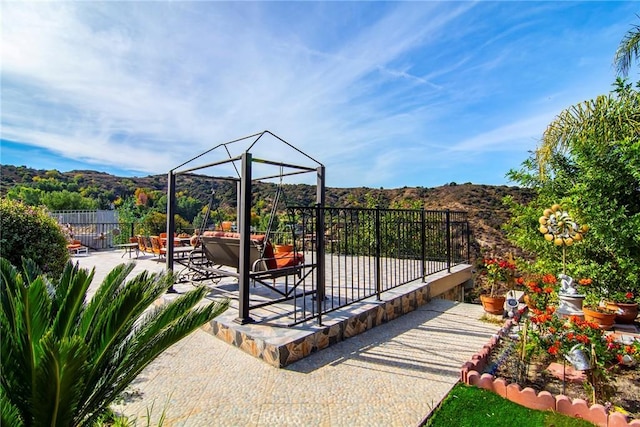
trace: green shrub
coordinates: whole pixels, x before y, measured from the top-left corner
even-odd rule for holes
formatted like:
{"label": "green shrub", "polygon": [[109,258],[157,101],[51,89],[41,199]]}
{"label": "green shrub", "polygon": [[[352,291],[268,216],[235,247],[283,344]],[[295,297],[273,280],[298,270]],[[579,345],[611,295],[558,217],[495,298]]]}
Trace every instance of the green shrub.
{"label": "green shrub", "polygon": [[155,303],[175,281],[174,275],[143,272],[127,280],[135,265],[131,263],[118,265],[105,276],[94,292],[89,292],[96,271],[83,269],[69,262],[59,277],[44,277],[32,260],[25,259],[20,270],[0,257],[0,358],[2,370],[0,385],[0,425],[5,426],[93,426],[95,422],[108,415],[109,407],[144,369],[168,348],[227,309],[229,299],[200,304],[209,290],[205,287],[197,287],[154,309]]}
{"label": "green shrub", "polygon": [[14,265],[22,265],[22,257],[32,259],[43,272],[57,276],[62,272],[69,258],[66,246],[68,243],[62,231],[56,221],[47,215],[44,209],[28,206],[20,202],[2,198],[0,202],[0,254]]}

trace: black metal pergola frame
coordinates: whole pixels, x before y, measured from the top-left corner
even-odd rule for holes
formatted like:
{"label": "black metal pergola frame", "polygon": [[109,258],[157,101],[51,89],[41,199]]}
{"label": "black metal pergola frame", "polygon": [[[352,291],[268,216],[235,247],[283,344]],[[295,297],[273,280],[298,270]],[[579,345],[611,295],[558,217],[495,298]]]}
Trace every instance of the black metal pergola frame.
{"label": "black metal pergola frame", "polygon": [[[197,171],[231,163],[239,177],[206,175],[213,179],[236,181],[237,195],[237,223],[240,237],[239,276],[239,312],[236,322],[243,324],[254,322],[250,315],[250,233],[252,197],[252,182],[308,173],[316,171],[316,206],[325,206],[325,169],[324,165],[291,144],[266,129],[261,132],[220,144],[180,164],[168,172],[167,207],[167,236],[170,243],[175,230],[176,194],[175,196],[176,175],[195,175]],[[314,167],[297,165],[253,157],[251,151],[265,135],[269,135],[314,163]],[[318,250],[316,274],[318,286],[318,301],[322,301],[322,289],[324,282],[324,224],[322,218],[318,217],[315,236]],[[281,173],[254,178],[252,172],[253,162],[280,168]],[[189,167],[191,163],[217,150],[224,150],[227,158],[210,163]],[[166,270],[174,270],[174,249],[172,244],[167,244],[166,253]],[[234,156],[231,150],[243,143],[249,145]],[[284,174],[284,168],[291,169]]]}

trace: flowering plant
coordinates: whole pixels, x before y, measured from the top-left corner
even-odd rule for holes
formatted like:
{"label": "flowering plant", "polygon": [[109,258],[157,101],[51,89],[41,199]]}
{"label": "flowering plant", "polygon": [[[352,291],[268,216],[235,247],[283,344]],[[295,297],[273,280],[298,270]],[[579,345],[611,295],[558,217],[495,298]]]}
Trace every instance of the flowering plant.
{"label": "flowering plant", "polygon": [[534,275],[527,277],[519,277],[516,281],[516,283],[525,286],[530,305],[540,310],[545,310],[549,303],[556,289],[557,280],[555,276],[551,274],[545,274],[543,275]]}
{"label": "flowering plant", "polygon": [[579,317],[560,318],[554,314],[555,307],[548,307],[544,311],[533,309],[530,319],[532,327],[528,332],[537,349],[550,358],[558,360],[566,359],[571,361],[571,355],[577,348],[584,353],[590,354],[589,361],[591,372],[587,385],[594,393],[594,404],[596,393],[602,398],[609,398],[615,390],[610,380],[610,370],[620,364],[633,363],[636,356],[636,349],[632,346],[624,346],[616,340],[614,335],[608,335],[595,323],[583,320]]}
{"label": "flowering plant", "polygon": [[490,296],[495,297],[496,287],[499,283],[504,282],[508,285],[512,282],[515,274],[516,267],[515,263],[507,260],[496,258],[490,258],[488,259],[484,259],[484,273],[490,286]]}
{"label": "flowering plant", "polygon": [[605,299],[618,303],[630,303],[630,304],[638,302],[637,299],[637,295],[630,291],[616,291],[607,294]]}

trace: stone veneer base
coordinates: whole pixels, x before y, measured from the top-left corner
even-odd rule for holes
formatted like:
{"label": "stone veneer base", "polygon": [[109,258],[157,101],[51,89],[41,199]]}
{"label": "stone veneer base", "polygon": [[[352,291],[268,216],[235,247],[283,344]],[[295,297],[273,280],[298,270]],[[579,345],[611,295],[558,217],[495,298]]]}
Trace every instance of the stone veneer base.
{"label": "stone veneer base", "polygon": [[461,295],[463,283],[471,278],[471,265],[462,265],[452,269],[451,273],[443,272],[428,276],[425,282],[416,281],[385,292],[381,296],[381,302],[373,297],[323,316],[323,325],[319,326],[314,322],[307,322],[302,325],[288,327],[267,322],[253,323],[242,325],[233,321],[237,316],[236,310],[230,309],[203,327],[204,330],[277,368],[281,368],[339,342],[397,318],[429,302],[431,298],[446,294]]}

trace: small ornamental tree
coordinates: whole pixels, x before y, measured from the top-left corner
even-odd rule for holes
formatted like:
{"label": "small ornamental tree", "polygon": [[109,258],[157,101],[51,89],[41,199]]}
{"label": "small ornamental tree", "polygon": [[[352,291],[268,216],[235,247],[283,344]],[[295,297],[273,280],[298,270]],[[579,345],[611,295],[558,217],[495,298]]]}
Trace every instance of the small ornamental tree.
{"label": "small ornamental tree", "polygon": [[34,207],[26,205],[21,202],[2,198],[0,202],[0,254],[14,265],[22,265],[22,257],[32,259],[43,272],[57,276],[62,272],[70,256],[66,247],[68,242],[57,222],[47,214],[43,208]]}

